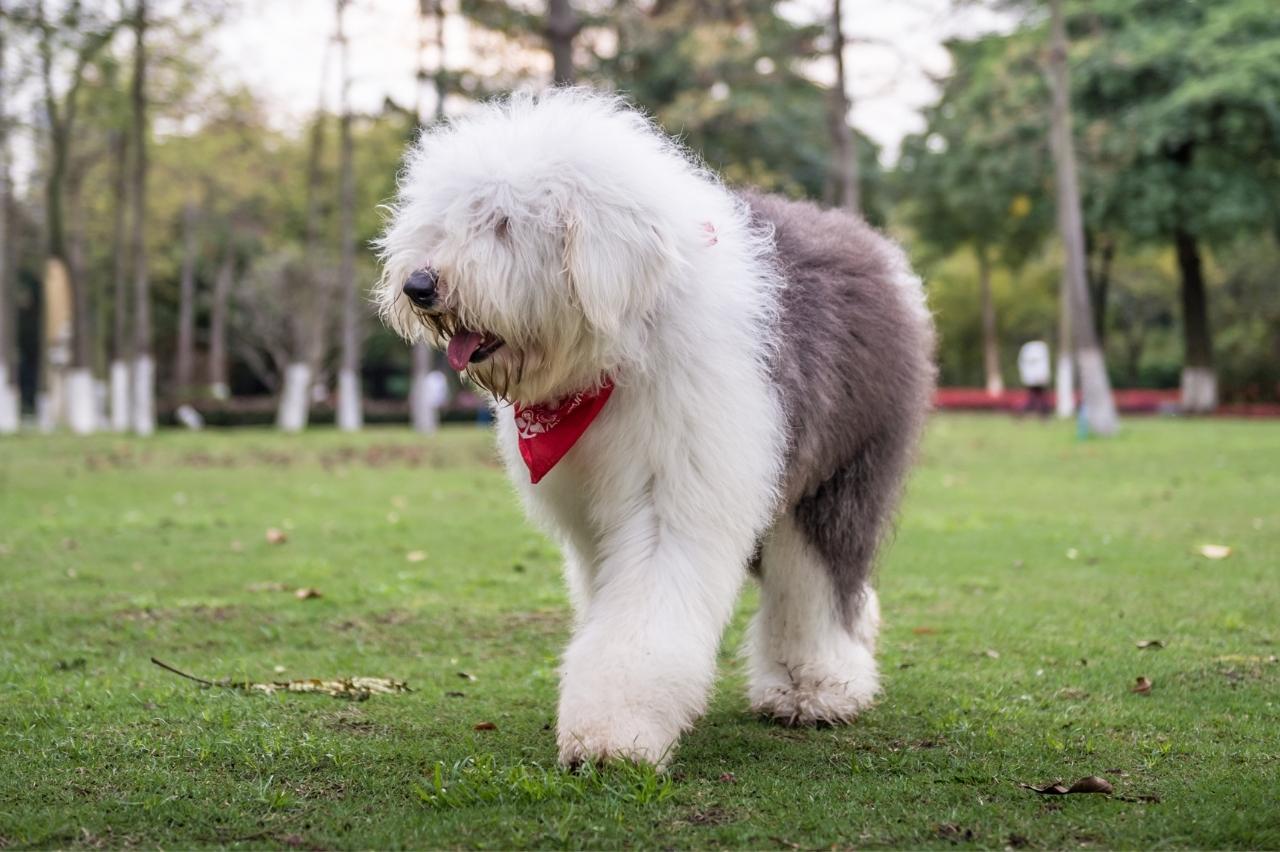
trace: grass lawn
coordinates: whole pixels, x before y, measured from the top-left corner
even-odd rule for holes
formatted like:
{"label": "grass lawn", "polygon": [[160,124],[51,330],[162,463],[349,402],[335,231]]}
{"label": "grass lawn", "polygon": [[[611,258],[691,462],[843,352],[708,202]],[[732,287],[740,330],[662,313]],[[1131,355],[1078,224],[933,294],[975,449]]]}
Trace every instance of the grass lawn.
{"label": "grass lawn", "polygon": [[[264,432],[162,434],[150,440],[26,436],[0,441],[0,846],[539,847],[1207,847],[1280,848],[1280,508],[1280,424],[1130,420],[1117,440],[1078,443],[1072,426],[942,415],[933,421],[895,541],[882,560],[884,698],[846,729],[785,729],[748,716],[736,651],[756,595],[748,589],[721,655],[722,677],[709,713],[683,742],[668,776],[624,766],[575,775],[554,769],[555,664],[569,625],[555,547],[526,525],[482,432],[456,428],[430,440],[384,429],[353,438],[326,431],[291,439]],[[317,695],[250,695],[192,684],[149,664],[152,655],[202,677],[264,680],[365,674],[406,679],[414,692],[350,702]],[[1018,785],[1105,776],[1117,795],[1043,796]],[[1216,562],[1194,552],[1204,542],[1231,545],[1232,555]],[[1139,675],[1153,684],[1146,695],[1130,691]],[[267,543],[268,527],[284,531],[287,542]]]}

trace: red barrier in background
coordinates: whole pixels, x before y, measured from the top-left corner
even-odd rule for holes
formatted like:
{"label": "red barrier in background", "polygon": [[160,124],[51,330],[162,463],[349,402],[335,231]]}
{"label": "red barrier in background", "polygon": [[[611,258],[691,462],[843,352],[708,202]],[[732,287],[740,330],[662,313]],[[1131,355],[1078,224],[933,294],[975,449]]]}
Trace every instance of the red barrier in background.
{"label": "red barrier in background", "polygon": [[[998,396],[992,396],[983,388],[950,388],[938,388],[935,397],[935,407],[941,410],[1020,412],[1026,406],[1027,394],[1026,390],[1007,390]],[[1179,410],[1179,392],[1175,389],[1166,390],[1146,389],[1115,389],[1114,394],[1117,407],[1122,414],[1177,414]],[[1220,405],[1213,416],[1240,417],[1280,417],[1280,403],[1232,403]],[[1049,395],[1051,404],[1056,400],[1052,391]]]}

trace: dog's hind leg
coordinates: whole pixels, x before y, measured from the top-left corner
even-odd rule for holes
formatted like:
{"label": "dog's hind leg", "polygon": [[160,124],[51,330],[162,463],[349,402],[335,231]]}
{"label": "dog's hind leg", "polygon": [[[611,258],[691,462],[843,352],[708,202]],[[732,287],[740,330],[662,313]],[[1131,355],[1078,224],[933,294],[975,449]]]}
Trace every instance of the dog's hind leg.
{"label": "dog's hind leg", "polygon": [[879,606],[875,591],[864,583],[852,600],[843,600],[836,594],[831,569],[791,514],[778,520],[763,542],[760,574],[761,605],[748,634],[749,696],[752,710],[787,724],[842,723],[850,720],[871,703],[880,686],[874,653],[879,623]]}
{"label": "dog's hind leg", "polygon": [[899,492],[909,446],[905,440],[869,441],[854,460],[839,469],[777,521],[762,543],[760,572],[761,606],[749,635],[750,680],[749,695],[753,710],[791,724],[834,723],[848,721],[871,703],[880,686],[874,654],[880,619],[878,597],[869,584],[874,560]]}

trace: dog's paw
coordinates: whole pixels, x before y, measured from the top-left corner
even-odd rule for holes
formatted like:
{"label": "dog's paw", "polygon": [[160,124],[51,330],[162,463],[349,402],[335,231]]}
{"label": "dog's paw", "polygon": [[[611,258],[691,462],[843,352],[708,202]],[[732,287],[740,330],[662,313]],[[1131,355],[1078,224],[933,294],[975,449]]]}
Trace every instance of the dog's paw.
{"label": "dog's paw", "polygon": [[567,767],[577,767],[585,763],[600,763],[617,759],[649,764],[662,768],[667,764],[681,732],[680,726],[661,719],[646,718],[646,714],[615,709],[610,712],[571,711],[567,712],[562,708],[557,734],[560,763]]}
{"label": "dog's paw", "polygon": [[777,664],[753,673],[748,695],[753,712],[784,724],[795,726],[849,723],[872,704],[880,688],[875,660],[867,650],[859,648],[853,659],[843,660],[841,665],[807,663],[789,666]]}

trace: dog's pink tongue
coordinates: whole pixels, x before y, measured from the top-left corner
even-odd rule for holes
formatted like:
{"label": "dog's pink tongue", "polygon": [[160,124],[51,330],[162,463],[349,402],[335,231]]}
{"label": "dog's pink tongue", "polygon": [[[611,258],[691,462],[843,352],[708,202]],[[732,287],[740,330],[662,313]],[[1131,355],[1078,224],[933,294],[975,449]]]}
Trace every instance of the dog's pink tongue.
{"label": "dog's pink tongue", "polygon": [[481,345],[484,338],[483,334],[471,331],[460,331],[451,337],[448,343],[446,353],[449,363],[456,371],[460,372],[466,368],[472,355]]}

